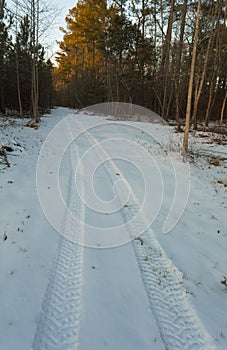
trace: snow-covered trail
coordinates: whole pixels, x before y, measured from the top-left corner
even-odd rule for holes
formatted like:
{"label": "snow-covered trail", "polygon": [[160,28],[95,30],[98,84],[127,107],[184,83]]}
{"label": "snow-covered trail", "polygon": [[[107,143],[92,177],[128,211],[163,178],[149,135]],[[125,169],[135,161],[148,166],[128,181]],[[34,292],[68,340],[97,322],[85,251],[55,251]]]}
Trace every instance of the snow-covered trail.
{"label": "snow-covered trail", "polygon": [[[157,321],[162,339],[165,345],[169,349],[213,349],[215,348],[210,337],[187,299],[186,292],[182,286],[182,275],[172,263],[162,248],[153,232],[149,227],[139,240],[136,236],[142,232],[146,226],[146,219],[141,215],[137,216],[137,208],[142,204],[137,201],[134,191],[126,179],[130,176],[125,168],[125,174],[117,167],[113,160],[114,155],[108,155],[106,151],[93,135],[87,131],[88,142],[92,142],[98,146],[99,159],[103,157],[102,163],[113,183],[119,179],[119,175],[127,183],[130,188],[131,194],[126,206],[122,205],[121,213],[125,220],[129,236],[134,239],[132,244],[137,260],[136,265],[139,264],[141,276],[133,276],[139,282],[142,277],[153,314]],[[127,261],[128,265],[128,270],[126,277],[134,264],[135,266],[135,255],[132,261]],[[148,348],[137,344],[134,349],[143,348]],[[121,188],[117,194],[121,203]],[[110,157],[108,167],[104,161]],[[125,278],[126,286],[131,281],[131,277],[128,282]],[[135,216],[137,221],[131,222]],[[133,349],[132,344],[128,349]],[[152,202],[152,193],[150,193]]]}
{"label": "snow-covered trail", "polygon": [[[160,333],[155,320],[151,313],[148,300],[132,245],[109,249],[97,249],[81,246],[63,237],[59,239],[57,256],[53,265],[43,303],[41,316],[38,325],[33,344],[34,350],[45,350],[60,349],[68,350],[75,349],[100,349],[104,348],[117,349],[149,349],[152,343],[157,350],[164,349]],[[63,172],[66,201],[72,213],[78,217],[78,213],[82,222],[84,221],[90,225],[97,223],[97,219],[92,211],[85,208],[76,190],[73,176],[79,157],[78,153],[79,148],[74,141],[70,146],[64,161],[64,169],[70,169],[68,176]],[[103,164],[96,181],[97,190],[104,186],[104,194],[109,199],[112,195],[112,182]],[[110,221],[104,215],[98,218],[99,224],[104,227],[113,225],[115,220],[124,223],[122,212],[114,213]],[[65,231],[85,230],[82,226],[76,227],[67,215],[63,220],[63,232],[67,235]],[[79,173],[80,190],[89,186],[90,177],[86,177],[86,173]],[[91,146],[89,141],[85,135],[85,144],[81,140],[81,148]],[[93,233],[89,230],[84,232],[84,236],[89,236]],[[128,232],[126,229],[124,234],[128,236]],[[86,163],[82,167],[86,170]],[[97,163],[98,159],[93,159]]]}
{"label": "snow-covered trail", "polygon": [[[69,176],[69,198],[67,202],[73,213],[80,216],[81,221],[85,223],[85,227],[75,227],[68,223],[66,216],[65,226],[70,230],[80,230],[84,232],[84,238],[85,248],[74,243],[70,243],[64,238],[59,241],[59,252],[57,261],[54,266],[45,297],[42,316],[39,323],[34,343],[34,350],[75,349],[87,350],[91,348],[92,343],[92,350],[111,349],[177,349],[205,350],[216,349],[202,324],[189,302],[186,294],[186,290],[182,287],[183,279],[182,275],[167,256],[157,239],[154,233],[150,228],[139,238],[140,233],[144,231],[147,226],[146,218],[137,211],[141,204],[135,194],[139,190],[130,186],[130,171],[125,167],[123,172],[119,169],[114,160],[116,156],[107,153],[103,146],[90,131],[86,131],[89,127],[82,117],[77,117],[76,128],[84,130],[79,139],[70,145],[71,163],[72,172],[75,172],[75,164],[83,157],[78,170],[87,169],[91,167],[94,171],[92,180],[90,171],[86,177],[86,172],[77,174],[80,179],[80,189],[89,189],[92,181],[94,188],[94,193],[104,196],[107,203],[112,200],[113,192],[113,186],[120,180],[124,180],[121,184],[115,187],[114,193],[116,197],[112,204],[113,215],[101,215],[91,209],[86,208],[85,204],[89,194],[84,193],[84,198],[80,197],[76,190],[73,175]],[[121,232],[123,238],[134,241],[121,247],[101,249],[102,243],[96,235],[91,241],[92,231],[102,230],[111,226],[115,223],[123,224]],[[87,164],[82,155],[92,149],[92,157]],[[125,206],[124,188],[126,184],[131,193]],[[150,203],[155,205],[153,194],[150,193]],[[76,116],[71,116],[74,128]],[[93,247],[86,247],[88,241],[90,246],[92,241]],[[116,203],[120,209],[114,211]],[[157,175],[153,173],[154,181]],[[78,203],[75,208],[73,204]]]}
{"label": "snow-covered trail", "polygon": [[[60,236],[58,242],[58,251],[51,272],[42,308],[42,313],[38,325],[33,345],[33,348],[38,350],[41,349],[74,349],[78,342],[80,317],[81,294],[83,267],[83,246],[70,241],[67,238]],[[70,171],[67,180],[67,204],[73,214],[77,213],[81,223],[80,225],[75,225],[68,213],[64,213],[62,221],[62,231],[66,236],[72,232],[78,232],[82,237],[83,233],[84,207],[79,198],[76,194],[75,183],[73,179],[76,164],[79,160],[79,156],[76,144],[72,143],[67,155],[68,159],[66,166]],[[83,191],[83,185],[82,181],[83,175],[82,167],[79,176],[81,187],[81,191]]]}
{"label": "snow-covered trail", "polygon": [[[79,349],[83,350],[90,349],[92,343],[92,349],[96,350],[105,349],[123,349],[127,350],[148,349],[165,349],[160,331],[156,321],[150,310],[148,297],[144,286],[135,252],[132,243],[114,248],[100,249],[101,245],[98,240],[92,242],[97,248],[86,247],[84,254],[84,284],[82,296],[82,310],[79,343]],[[106,200],[110,200],[113,195],[113,186],[114,176],[117,180],[115,173],[111,174],[109,167],[96,151],[92,153],[94,166],[101,163],[98,174],[94,177],[94,192],[103,194]],[[86,223],[97,226],[97,221],[99,227],[110,227],[117,222],[121,225],[124,220],[122,209],[112,215],[96,215],[90,210],[85,210]],[[90,135],[85,133],[83,137],[83,147],[90,149],[94,144]],[[129,230],[124,226],[121,233],[123,237],[128,237],[127,240],[131,239]],[[87,227],[87,231],[85,231],[85,241],[88,234],[88,241],[91,242],[90,235],[92,235],[92,227]],[[90,176],[84,178],[84,187],[89,189]],[[118,201],[121,207],[121,201],[118,196]],[[86,162],[83,167],[86,169]]]}
{"label": "snow-covered trail", "polygon": [[[227,289],[219,282],[226,273],[226,244],[227,240],[226,211],[226,191],[224,186],[217,184],[213,187],[214,176],[225,178],[226,170],[225,165],[207,170],[191,165],[192,187],[184,215],[169,234],[163,234],[163,226],[175,196],[173,169],[165,147],[160,146],[159,140],[168,145],[170,127],[152,124],[115,122],[84,113],[75,113],[71,110],[60,108],[53,111],[53,115],[43,117],[39,131],[24,127],[26,121],[19,121],[0,130],[1,142],[15,149],[8,159],[13,166],[0,172],[0,195],[1,207],[0,222],[2,233],[0,244],[0,349],[15,350],[117,350],[171,350],[226,349],[227,327],[225,304]],[[48,212],[42,213],[36,190],[35,171],[40,149],[49,132],[67,116],[66,129],[58,128],[55,140],[57,145],[52,144],[41,157],[44,161],[44,175],[40,182],[43,187],[44,200],[50,205],[50,212],[61,226],[59,235],[51,224]],[[54,178],[58,177],[61,196],[69,210],[59,210],[60,206],[55,200]],[[59,170],[54,162],[65,141],[69,146],[60,160]],[[176,151],[173,156],[175,166],[180,175],[183,164]],[[181,209],[185,201],[185,192],[179,200],[177,209]],[[174,147],[180,135],[172,134]],[[172,213],[177,217],[181,210]],[[8,235],[5,241],[4,231]]]}

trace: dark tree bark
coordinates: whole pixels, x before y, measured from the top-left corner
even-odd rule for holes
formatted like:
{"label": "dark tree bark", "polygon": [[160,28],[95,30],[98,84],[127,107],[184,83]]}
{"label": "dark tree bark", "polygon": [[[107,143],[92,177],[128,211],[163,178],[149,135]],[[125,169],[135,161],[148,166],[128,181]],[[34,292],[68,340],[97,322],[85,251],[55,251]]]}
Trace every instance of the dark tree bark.
{"label": "dark tree bark", "polygon": [[0,20],[3,18],[4,14],[4,12],[5,0],[0,0]]}

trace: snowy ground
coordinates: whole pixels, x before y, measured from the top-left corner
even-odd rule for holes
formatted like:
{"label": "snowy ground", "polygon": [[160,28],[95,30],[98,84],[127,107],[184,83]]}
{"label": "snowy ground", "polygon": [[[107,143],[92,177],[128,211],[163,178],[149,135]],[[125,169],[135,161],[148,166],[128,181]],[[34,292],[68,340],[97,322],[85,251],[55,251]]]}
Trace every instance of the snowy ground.
{"label": "snowy ground", "polygon": [[[75,113],[71,110],[60,108],[53,111],[51,116],[43,116],[40,130],[25,126],[26,120],[0,119],[0,145],[11,147],[13,151],[7,151],[10,167],[0,162],[0,350],[27,350],[32,348],[38,350],[80,350],[197,349],[226,349],[227,337],[227,321],[226,308],[227,288],[220,282],[227,273],[227,171],[226,137],[200,132],[190,136],[190,178],[187,165],[182,163],[180,149],[182,134],[174,133],[174,128],[164,125],[136,122],[116,122],[84,113]],[[37,182],[42,204],[45,208],[45,217],[39,202],[36,187],[36,165],[41,147],[49,132],[67,115],[66,135],[62,129],[55,131],[57,144],[47,144],[43,151],[41,173]],[[55,174],[59,179],[62,197],[71,212],[61,210],[55,197]],[[54,163],[66,143],[70,144],[60,161],[59,173]],[[171,210],[171,205],[175,198],[176,178],[178,183],[177,200]],[[49,222],[54,220],[57,228],[62,227],[59,235]],[[72,143],[74,135],[84,130],[82,134]],[[162,228],[164,223],[171,228],[170,232]],[[186,190],[191,183],[188,199]],[[77,166],[81,156],[83,161]],[[76,183],[74,176],[77,170]],[[92,173],[95,169],[92,183]]]}

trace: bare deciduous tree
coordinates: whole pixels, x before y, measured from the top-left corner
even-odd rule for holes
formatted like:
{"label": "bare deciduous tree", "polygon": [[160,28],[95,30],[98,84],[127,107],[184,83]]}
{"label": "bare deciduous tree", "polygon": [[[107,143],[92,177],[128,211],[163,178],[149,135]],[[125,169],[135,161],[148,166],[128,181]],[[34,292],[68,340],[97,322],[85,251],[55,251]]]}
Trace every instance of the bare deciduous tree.
{"label": "bare deciduous tree", "polygon": [[32,73],[31,90],[31,95],[32,111],[35,122],[39,122],[38,100],[38,49],[39,17],[39,0],[31,0],[30,7],[31,13],[30,17],[31,23],[31,37],[32,59],[32,70],[31,68]]}
{"label": "bare deciduous tree", "polygon": [[[168,100],[167,102],[168,97],[167,95],[169,83],[170,57],[171,40],[173,23],[174,13],[175,0],[171,0],[169,17],[168,19],[168,23],[166,35],[163,45],[162,60],[161,68],[163,73],[163,87],[164,91],[163,94],[162,115],[163,118],[166,119],[168,114],[167,112],[168,108]],[[170,96],[169,98],[169,103],[170,101]]]}
{"label": "bare deciduous tree", "polygon": [[175,64],[175,96],[176,116],[176,120],[178,124],[178,128],[180,128],[180,121],[179,123],[180,115],[179,107],[180,103],[179,101],[180,91],[180,80],[182,72],[182,67],[181,69],[182,63],[182,55],[183,49],[185,28],[186,22],[186,17],[188,0],[184,0],[184,2],[182,8],[181,18],[180,35],[179,41],[177,49],[177,56]]}
{"label": "bare deciduous tree", "polygon": [[[23,114],[22,107],[21,96],[20,81],[19,68],[19,64],[18,49],[19,51],[18,43],[18,39],[16,42],[16,72],[17,78],[16,76],[17,84],[17,93],[18,99],[19,111],[19,115],[21,118]],[[16,4],[15,2],[16,8],[16,38],[18,34],[18,0],[16,0]]]}
{"label": "bare deciduous tree", "polygon": [[189,84],[188,89],[187,105],[186,112],[185,128],[183,144],[183,148],[182,152],[183,156],[187,154],[188,148],[188,143],[189,133],[191,114],[192,95],[193,89],[193,84],[194,78],[195,66],[197,50],[198,39],[199,27],[200,16],[201,6],[201,0],[198,1],[196,16],[196,19],[194,35],[193,49],[192,56],[190,72]]}

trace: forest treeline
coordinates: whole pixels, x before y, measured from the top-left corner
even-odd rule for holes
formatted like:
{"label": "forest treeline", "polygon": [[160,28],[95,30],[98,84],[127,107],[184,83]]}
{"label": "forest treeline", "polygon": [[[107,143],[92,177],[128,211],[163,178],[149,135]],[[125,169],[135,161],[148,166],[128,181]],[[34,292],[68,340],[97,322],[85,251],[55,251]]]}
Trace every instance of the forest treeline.
{"label": "forest treeline", "polygon": [[[56,102],[61,105],[80,107],[97,103],[111,101],[135,103],[153,110],[166,119],[184,120],[187,108],[188,90],[193,50],[196,44],[196,52],[191,99],[191,121],[196,125],[198,120],[208,123],[210,119],[223,119],[226,113],[227,65],[227,47],[226,4],[225,0],[201,0],[198,14],[198,0],[114,0],[110,1],[102,0],[79,0],[74,8],[70,10],[66,20],[66,29],[62,29],[64,35],[63,40],[58,44],[60,49],[57,56],[58,67],[54,72],[54,81],[56,92]],[[197,14],[199,18],[196,43],[195,38],[196,22]]]}
{"label": "forest treeline", "polygon": [[[42,27],[42,16],[44,9],[39,0],[12,0],[9,7],[5,0],[0,0],[0,113],[16,113],[20,116],[33,116],[35,121],[38,122],[40,114],[49,111],[52,103],[51,100],[53,91],[52,80],[52,74],[53,66],[50,60],[46,59],[44,47],[40,44]],[[44,8],[47,12],[49,8]]]}
{"label": "forest treeline", "polygon": [[134,103],[151,109],[167,120],[172,118],[182,124],[190,111],[190,122],[196,126],[199,120],[208,124],[211,119],[219,120],[221,124],[225,121],[226,114],[227,86],[227,45],[226,0],[75,0],[75,6],[67,14],[65,29],[61,28],[64,37],[59,43],[59,49],[54,63],[46,59],[44,49],[41,44],[43,27],[41,21],[43,14],[48,18],[46,0],[10,0],[11,6],[7,6],[7,1],[0,0],[0,113],[5,113],[7,109],[14,110],[20,115],[29,113],[38,121],[40,113],[47,111],[52,105],[69,106],[79,108],[98,103],[112,101]]}

